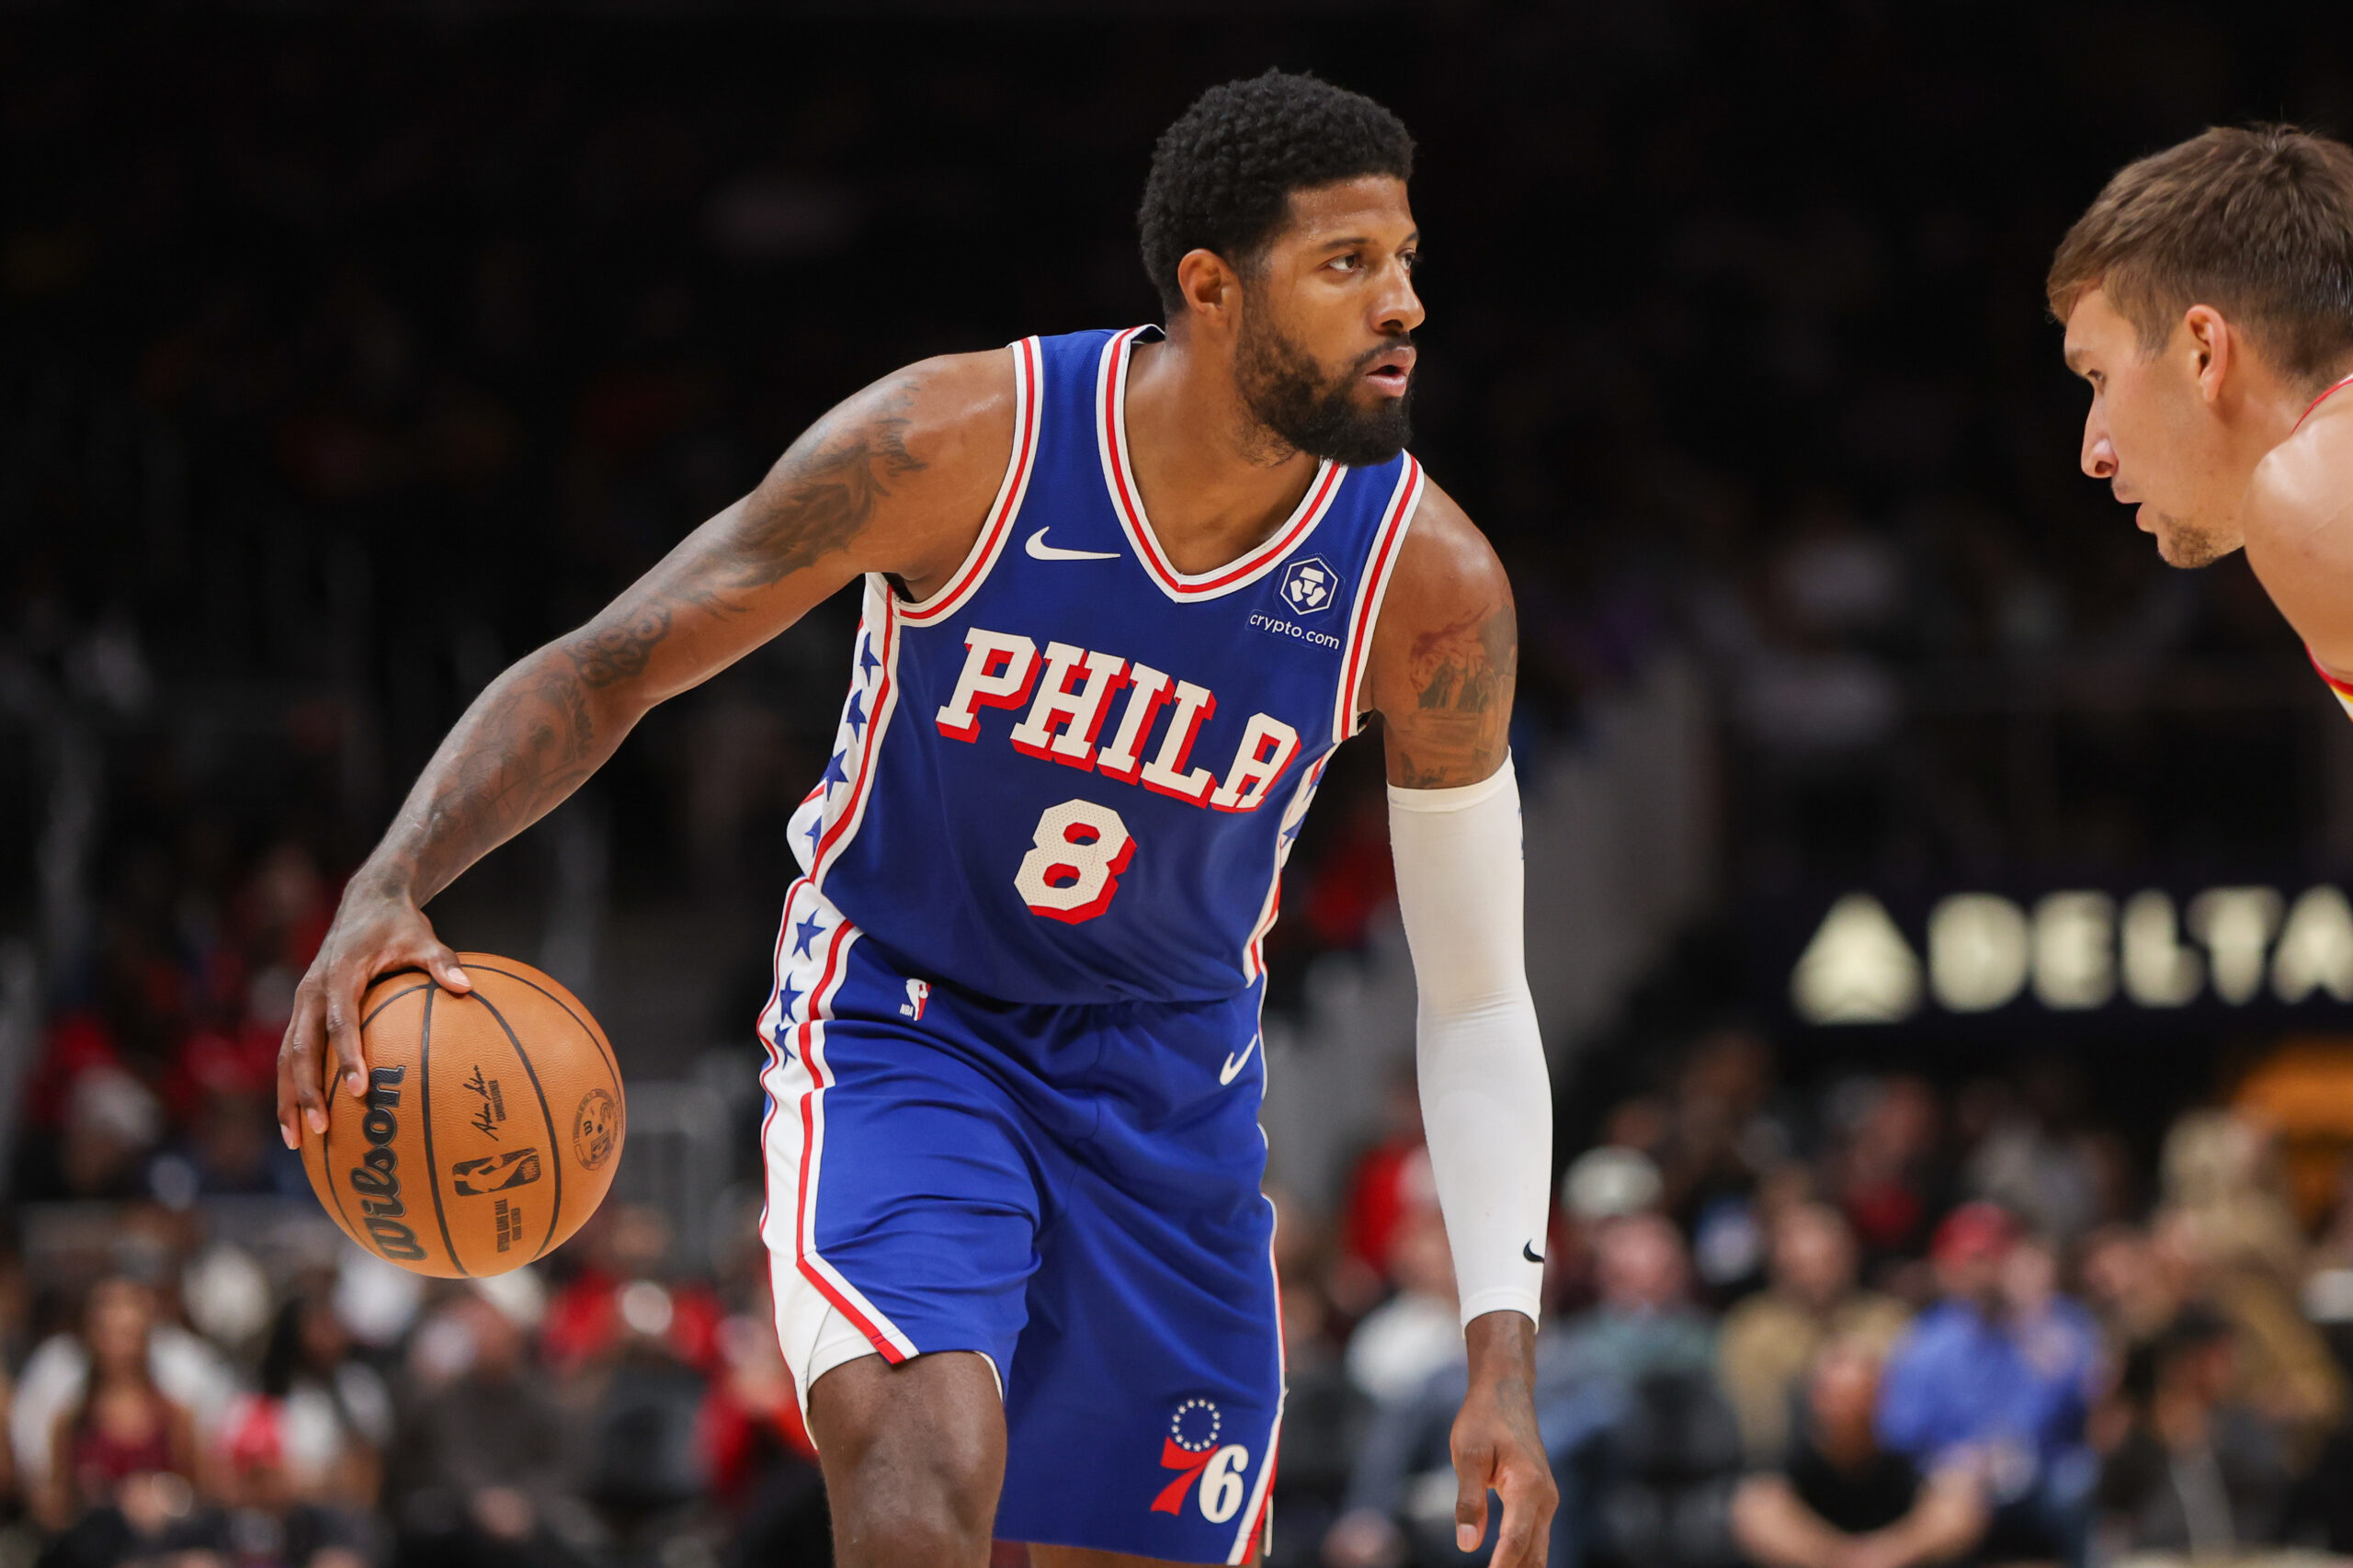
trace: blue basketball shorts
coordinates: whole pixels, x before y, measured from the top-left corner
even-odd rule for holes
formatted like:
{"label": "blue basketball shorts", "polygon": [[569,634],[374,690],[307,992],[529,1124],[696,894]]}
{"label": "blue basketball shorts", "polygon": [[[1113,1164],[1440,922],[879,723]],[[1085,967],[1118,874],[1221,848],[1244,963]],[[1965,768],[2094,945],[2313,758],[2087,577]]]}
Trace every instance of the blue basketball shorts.
{"label": "blue basketball shorts", "polygon": [[892,1361],[955,1349],[986,1356],[1004,1399],[1009,1453],[995,1533],[1001,1539],[1092,1548],[1190,1562],[1243,1562],[1265,1530],[1284,1384],[1270,1205],[1260,1191],[1266,1148],[1256,1119],[1265,1085],[1256,990],[1214,1004],[1008,1005],[924,975],[861,932],[803,878],[790,892],[776,953],[776,988],[763,1017],[767,1203],[761,1232],[770,1254],[779,1340],[801,1395],[836,1364],[871,1353]]}

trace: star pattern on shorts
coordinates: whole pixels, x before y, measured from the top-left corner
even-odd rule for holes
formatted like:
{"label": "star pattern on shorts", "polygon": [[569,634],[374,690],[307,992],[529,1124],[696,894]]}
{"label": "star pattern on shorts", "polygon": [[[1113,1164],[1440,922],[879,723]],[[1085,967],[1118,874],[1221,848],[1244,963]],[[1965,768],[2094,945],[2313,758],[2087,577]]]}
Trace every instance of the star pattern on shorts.
{"label": "star pattern on shorts", "polygon": [[813,912],[795,926],[796,939],[793,950],[796,956],[812,956],[811,943],[826,929]]}
{"label": "star pattern on shorts", "polygon": [[881,664],[872,653],[870,638],[861,637],[858,665],[861,679],[870,678],[872,673]]}
{"label": "star pattern on shorts", "polygon": [[822,812],[813,819],[806,832],[806,835],[810,840],[813,852],[817,848],[824,829],[824,822]]}
{"label": "star pattern on shorts", "polygon": [[862,726],[868,720],[862,706],[864,692],[854,691],[850,699],[845,720],[854,737],[862,734]]}
{"label": "star pattern on shorts", "polygon": [[790,1020],[800,998],[805,994],[794,984],[790,976],[787,973],[781,980],[779,991],[779,1017]]}
{"label": "star pattern on shorts", "polygon": [[846,751],[837,751],[830,757],[821,779],[821,786],[828,794],[835,784],[847,782],[847,777],[843,766],[847,755]]}

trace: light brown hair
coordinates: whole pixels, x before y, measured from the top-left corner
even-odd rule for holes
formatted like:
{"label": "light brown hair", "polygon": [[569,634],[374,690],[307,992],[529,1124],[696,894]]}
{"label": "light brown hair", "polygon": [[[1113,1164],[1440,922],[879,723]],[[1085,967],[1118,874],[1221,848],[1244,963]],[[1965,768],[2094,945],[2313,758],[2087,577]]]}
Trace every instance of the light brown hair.
{"label": "light brown hair", "polygon": [[2292,379],[2315,382],[2353,357],[2353,152],[2340,142],[2282,125],[2216,129],[2124,166],[2064,236],[2054,256],[2046,284],[2050,308],[2063,324],[2085,292],[2097,287],[2136,329],[2143,353],[2158,352],[2188,306],[2209,304],[2249,334],[2259,352]]}

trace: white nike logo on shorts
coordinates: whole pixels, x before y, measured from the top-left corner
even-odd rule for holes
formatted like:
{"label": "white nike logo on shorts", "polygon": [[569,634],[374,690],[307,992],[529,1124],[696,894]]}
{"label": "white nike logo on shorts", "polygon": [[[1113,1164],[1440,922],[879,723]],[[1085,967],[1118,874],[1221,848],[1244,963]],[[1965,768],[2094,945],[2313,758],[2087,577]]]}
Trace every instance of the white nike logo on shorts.
{"label": "white nike logo on shorts", "polygon": [[1043,561],[1064,561],[1116,559],[1119,552],[1103,552],[1052,547],[1044,542],[1049,528],[1041,528],[1027,539],[1025,550],[1030,557]]}
{"label": "white nike logo on shorts", "polygon": [[1220,1081],[1222,1085],[1230,1085],[1246,1062],[1259,1043],[1257,1037],[1254,1036],[1253,1040],[1238,1058],[1229,1053],[1221,1071]]}

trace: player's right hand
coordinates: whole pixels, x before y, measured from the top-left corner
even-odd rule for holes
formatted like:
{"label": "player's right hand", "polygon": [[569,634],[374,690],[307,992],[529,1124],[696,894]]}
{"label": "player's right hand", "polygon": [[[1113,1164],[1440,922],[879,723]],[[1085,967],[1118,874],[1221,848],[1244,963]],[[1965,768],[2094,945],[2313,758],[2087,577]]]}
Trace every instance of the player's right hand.
{"label": "player's right hand", "polygon": [[298,988],[278,1062],[278,1118],[287,1147],[299,1150],[304,1130],[323,1134],[328,1127],[328,1105],[322,1070],[330,1052],[343,1087],[355,1097],[365,1096],[368,1080],[360,1031],[362,1001],[369,985],[381,974],[421,968],[446,989],[461,994],[472,988],[453,951],[438,940],[428,920],[405,893],[363,889],[357,878],[346,892],[319,951]]}

